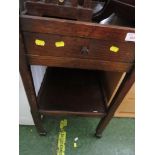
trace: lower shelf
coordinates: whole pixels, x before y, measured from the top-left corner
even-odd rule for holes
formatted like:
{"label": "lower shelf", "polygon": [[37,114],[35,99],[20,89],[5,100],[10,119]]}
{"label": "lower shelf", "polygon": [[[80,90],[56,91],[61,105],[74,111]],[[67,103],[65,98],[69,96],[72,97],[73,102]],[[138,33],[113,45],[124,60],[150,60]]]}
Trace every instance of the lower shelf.
{"label": "lower shelf", "polygon": [[39,109],[40,113],[47,114],[47,115],[62,114],[62,115],[67,114],[71,115],[96,116],[103,116],[106,114],[105,107],[104,97],[102,93],[99,80],[99,76],[100,72],[98,71],[94,71],[75,69],[53,68],[48,68],[45,75],[38,97]]}

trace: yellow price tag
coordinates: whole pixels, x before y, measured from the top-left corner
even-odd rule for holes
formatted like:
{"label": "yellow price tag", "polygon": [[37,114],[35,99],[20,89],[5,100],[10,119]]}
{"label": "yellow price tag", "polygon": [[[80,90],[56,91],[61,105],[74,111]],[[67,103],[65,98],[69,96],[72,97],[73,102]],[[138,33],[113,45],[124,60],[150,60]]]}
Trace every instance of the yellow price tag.
{"label": "yellow price tag", "polygon": [[58,47],[64,47],[65,45],[66,44],[62,41],[58,41],[60,42],[55,42],[55,46]]}
{"label": "yellow price tag", "polygon": [[36,45],[40,46],[44,46],[45,45],[45,41],[43,40],[36,39],[35,42]]}
{"label": "yellow price tag", "polygon": [[111,52],[117,53],[119,50],[119,48],[115,46],[111,46],[110,49]]}

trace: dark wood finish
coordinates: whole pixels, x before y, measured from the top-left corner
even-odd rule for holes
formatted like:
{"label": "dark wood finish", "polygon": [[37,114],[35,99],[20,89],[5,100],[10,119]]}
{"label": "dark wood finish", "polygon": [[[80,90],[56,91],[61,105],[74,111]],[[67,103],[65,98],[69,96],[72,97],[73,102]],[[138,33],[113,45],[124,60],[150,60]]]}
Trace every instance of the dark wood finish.
{"label": "dark wood finish", "polygon": [[96,130],[96,136],[99,137],[100,137],[103,131],[113,116],[117,109],[121,103],[125,96],[128,92],[132,86],[135,80],[135,71],[134,67],[130,70],[129,74],[128,72],[127,74],[118,90],[109,107],[108,106],[108,111],[106,116],[102,118]]}
{"label": "dark wood finish", "polygon": [[98,70],[113,71],[123,72],[127,72],[131,69],[132,65],[132,63],[130,63],[115,62],[107,61],[97,60],[85,59],[71,58],[57,57],[41,56],[29,55],[27,56],[30,64],[33,65],[39,65],[59,67],[75,68],[88,69]]}
{"label": "dark wood finish", "polygon": [[77,7],[78,5],[78,0],[71,0],[72,5],[73,7]]}
{"label": "dark wood finish", "polygon": [[[79,67],[93,69],[100,69],[122,71],[129,71],[131,64],[134,60],[134,43],[130,42],[125,42],[124,40],[127,32],[134,32],[134,30],[130,28],[124,28],[116,26],[117,27],[111,26],[102,26],[95,24],[91,24],[83,22],[74,22],[66,20],[55,19],[35,17],[29,18],[31,16],[23,16],[21,21],[22,25],[23,31],[36,32],[38,33],[31,33],[25,32],[25,42],[27,45],[27,50],[28,54],[29,62],[33,64],[51,65],[63,67],[69,67],[69,66],[77,68],[79,64]],[[69,45],[62,48],[64,49],[59,48],[55,48],[52,44],[52,40],[54,45],[54,40],[64,40]],[[46,40],[46,46],[44,47],[33,46],[35,38],[42,38]],[[120,47],[120,51],[116,54],[109,51],[110,45],[114,45]],[[89,47],[89,54],[81,54],[81,50],[83,46]],[[56,26],[59,27],[59,31],[56,30]],[[67,29],[68,26],[73,31],[69,31],[70,29]],[[110,64],[112,60],[115,63]],[[102,59],[98,61],[94,59]],[[43,26],[38,24],[43,23]],[[47,34],[41,34],[43,33],[49,33]],[[125,62],[124,64],[120,61]],[[44,22],[42,21],[44,18]],[[101,51],[104,50],[104,52]]]}
{"label": "dark wood finish", "polygon": [[[84,21],[91,21],[92,15],[92,9],[88,8],[87,7],[89,6],[79,7],[75,7],[76,3],[75,2],[73,3],[74,7],[71,5],[64,5],[65,2],[63,1],[62,3],[58,1],[58,3],[59,5],[52,3],[44,3],[29,1],[28,0],[25,4],[25,5],[27,12],[28,15],[43,16],[51,17],[55,17],[71,19],[79,20]],[[92,0],[88,0],[90,1]]]}
{"label": "dark wood finish", "polygon": [[[31,55],[50,56],[54,56],[59,57],[57,56],[65,57],[69,57],[85,59],[97,59],[107,61],[112,61],[121,62],[132,63],[134,60],[134,44],[131,42],[124,42],[112,41],[102,40],[92,39],[86,38],[88,39],[77,37],[71,37],[60,35],[52,35],[37,33],[31,33],[25,32],[24,34],[25,42],[27,49],[27,53]],[[38,46],[34,43],[36,39],[40,39],[45,41],[45,46]],[[119,47],[119,52],[115,53],[110,51],[110,46],[114,46]],[[64,47],[56,47],[55,44],[58,41],[62,41],[66,44],[65,45]],[[81,52],[81,51],[83,47],[85,47],[90,51],[87,53]]]}
{"label": "dark wood finish", "polygon": [[44,0],[45,3],[49,3],[53,0]]}
{"label": "dark wood finish", "polygon": [[46,133],[46,132],[41,123],[39,111],[38,113],[38,106],[35,93],[32,77],[31,73],[30,68],[27,64],[27,62],[26,58],[24,54],[25,53],[24,50],[24,46],[22,36],[22,35],[20,32],[19,44],[20,42],[19,46],[20,44],[19,51],[20,51],[19,54],[19,67],[20,73],[23,83],[27,96],[30,106],[31,110],[31,113],[36,127],[38,131],[41,135],[45,135]]}
{"label": "dark wood finish", "polygon": [[92,0],[84,0],[84,2],[83,6],[87,8],[91,8],[92,4]]}
{"label": "dark wood finish", "polygon": [[[102,132],[105,128],[123,99],[130,88],[134,81],[134,42],[126,42],[125,39],[127,33],[134,33],[134,28],[118,26],[105,25],[64,19],[58,19],[47,17],[40,17],[46,15],[41,12],[43,10],[51,16],[56,12],[51,13],[50,8],[57,8],[50,2],[35,3],[39,7],[32,7],[33,2],[26,2],[27,7],[31,7],[28,11],[29,15],[20,15],[20,26],[23,36],[24,41],[20,39],[20,72],[23,82],[29,101],[33,118],[36,126],[39,132],[44,134],[45,130],[42,126],[40,118],[40,114],[47,115],[68,115],[93,116],[100,116],[102,118],[96,130],[96,136],[100,136]],[[110,106],[106,106],[107,100],[105,87],[100,75],[103,70],[108,71],[127,72],[123,81],[111,102]],[[50,67],[47,72],[39,92],[38,98],[36,99],[30,68],[30,65],[44,65]],[[87,15],[85,12],[88,7],[78,12],[77,20],[85,20]],[[34,43],[35,39],[45,40],[45,46],[41,47],[35,45]],[[57,48],[54,46],[56,41],[65,41],[65,47]],[[112,53],[108,50],[112,45],[119,47],[119,53]],[[76,10],[71,11],[69,10],[60,16],[66,18],[69,15]],[[89,1],[82,4],[81,8],[90,6]],[[58,5],[60,9],[66,6],[67,2],[60,6]],[[39,16],[33,16],[29,14],[36,13],[36,9]],[[75,8],[78,3],[75,2]],[[45,8],[41,8],[44,4]]]}
{"label": "dark wood finish", "polygon": [[20,18],[21,23],[21,27],[22,31],[33,32],[39,33],[43,33],[63,35],[77,37],[90,38],[97,39],[101,39],[114,41],[123,42],[125,41],[126,34],[130,32],[133,33],[136,31],[132,28],[117,26],[104,25],[86,22],[74,21],[67,20],[61,19],[48,18],[44,17],[31,16],[25,15],[21,15]]}
{"label": "dark wood finish", "polygon": [[53,68],[47,68],[47,73],[44,84],[42,86],[42,90],[38,97],[39,109],[40,112],[46,114],[44,113],[51,114],[70,114],[86,116],[104,116],[106,112],[105,111],[105,104],[103,99],[103,95],[100,89],[99,77],[100,73],[99,71],[94,71],[75,69]]}

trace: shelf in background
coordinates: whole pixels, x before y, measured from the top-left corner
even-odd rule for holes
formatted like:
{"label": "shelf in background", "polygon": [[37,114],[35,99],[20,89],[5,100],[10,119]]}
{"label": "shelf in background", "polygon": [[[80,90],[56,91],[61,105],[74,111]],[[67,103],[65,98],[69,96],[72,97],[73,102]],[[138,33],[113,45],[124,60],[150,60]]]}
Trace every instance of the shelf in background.
{"label": "shelf in background", "polygon": [[45,76],[41,87],[38,95],[39,111],[41,113],[49,115],[59,114],[62,115],[67,114],[71,115],[92,116],[103,116],[106,114],[104,98],[103,94],[101,90],[99,79],[100,75],[100,71],[96,71],[84,70],[76,69],[54,68],[47,68]]}

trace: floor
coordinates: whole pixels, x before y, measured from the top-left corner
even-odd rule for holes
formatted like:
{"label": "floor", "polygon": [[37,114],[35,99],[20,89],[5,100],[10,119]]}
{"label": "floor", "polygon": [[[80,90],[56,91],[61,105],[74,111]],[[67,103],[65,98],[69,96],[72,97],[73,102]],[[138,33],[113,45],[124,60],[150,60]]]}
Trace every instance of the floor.
{"label": "floor", "polygon": [[[66,133],[65,155],[134,155],[135,148],[134,147],[134,133],[135,123],[134,119],[124,118],[113,118],[112,120],[103,133],[103,137],[99,139],[94,136],[94,132],[97,125],[100,119],[96,118],[89,119],[91,118],[75,117],[53,117],[51,118],[45,118],[44,123],[45,128],[48,132],[47,136],[39,136],[34,126],[20,126],[20,140],[19,151],[20,155],[57,155],[58,144],[58,140],[60,128],[60,121],[66,119],[67,119],[67,125],[65,128]],[[75,147],[74,140],[77,136],[78,139]]]}

